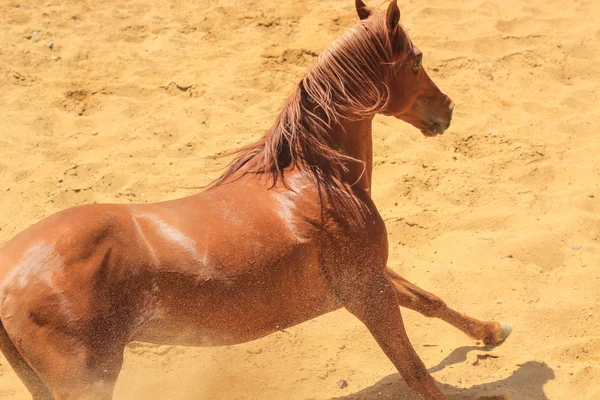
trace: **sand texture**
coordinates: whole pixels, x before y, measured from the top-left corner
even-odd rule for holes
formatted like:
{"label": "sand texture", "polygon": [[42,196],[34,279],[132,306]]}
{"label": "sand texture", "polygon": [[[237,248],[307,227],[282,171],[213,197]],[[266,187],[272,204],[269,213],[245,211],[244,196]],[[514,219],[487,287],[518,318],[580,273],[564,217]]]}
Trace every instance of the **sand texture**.
{"label": "sand texture", "polygon": [[[510,322],[515,332],[503,346],[487,351],[449,325],[404,310],[407,329],[415,348],[452,400],[496,399],[537,400],[600,399],[600,70],[600,3],[596,0],[552,1],[540,0],[425,0],[401,3],[402,21],[424,53],[424,65],[437,83],[456,103],[453,126],[442,137],[426,139],[413,127],[389,117],[377,117],[374,126],[374,199],[389,227],[390,265],[406,278],[443,298],[448,304],[475,317]],[[284,99],[316,55],[356,21],[353,1],[183,0],[24,1],[2,0],[0,4],[0,244],[41,218],[68,207],[91,202],[150,202],[186,196],[196,191],[180,187],[199,186],[215,178],[228,160],[212,160],[205,157],[239,147],[260,137],[271,124]],[[135,343],[129,347],[114,399],[346,399],[415,399],[365,328],[344,309],[249,344],[218,348],[186,348]],[[31,398],[4,358],[0,356],[0,399],[13,400]],[[337,388],[340,378],[348,381],[348,388]]]}

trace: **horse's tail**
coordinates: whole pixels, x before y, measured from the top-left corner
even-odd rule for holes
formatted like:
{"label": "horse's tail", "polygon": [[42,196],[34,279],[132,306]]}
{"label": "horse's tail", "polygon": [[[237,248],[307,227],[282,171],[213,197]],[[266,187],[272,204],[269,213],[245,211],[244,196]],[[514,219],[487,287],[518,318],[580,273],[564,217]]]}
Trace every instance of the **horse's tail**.
{"label": "horse's tail", "polygon": [[0,316],[0,350],[15,372],[27,388],[35,400],[52,400],[53,398],[49,390],[42,380],[25,359],[19,351],[10,337],[4,326],[4,324]]}

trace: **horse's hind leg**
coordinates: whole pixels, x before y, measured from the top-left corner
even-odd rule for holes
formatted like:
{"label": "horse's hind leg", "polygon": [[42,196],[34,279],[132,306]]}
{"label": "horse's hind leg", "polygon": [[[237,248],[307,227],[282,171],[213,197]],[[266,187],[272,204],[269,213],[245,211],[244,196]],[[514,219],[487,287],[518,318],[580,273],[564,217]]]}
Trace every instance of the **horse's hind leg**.
{"label": "horse's hind leg", "polygon": [[475,340],[480,340],[487,345],[497,345],[506,339],[511,332],[510,326],[493,321],[480,321],[451,309],[438,297],[412,284],[388,267],[387,266],[386,273],[395,291],[399,304],[403,307],[414,310],[428,317],[440,318],[459,329]]}
{"label": "horse's hind leg", "polygon": [[32,396],[32,400],[53,400],[53,397],[45,384],[22,356],[8,335],[1,321],[0,322],[0,349],[11,366],[28,390]]}
{"label": "horse's hind leg", "polygon": [[[10,331],[19,332],[19,350],[40,379],[44,382],[47,391],[51,394],[40,398],[44,399],[65,400],[110,400],[123,362],[124,341],[117,341],[105,332],[100,331],[92,338],[88,335],[68,333],[64,326],[61,330],[47,324],[43,329],[28,320],[21,319],[17,321],[13,318]],[[25,376],[24,383],[30,387],[31,375]]]}
{"label": "horse's hind leg", "polygon": [[95,348],[89,345],[76,344],[66,353],[52,352],[51,357],[46,356],[46,360],[51,360],[51,365],[44,366],[42,375],[53,395],[55,400],[108,400],[112,399],[115,385],[122,366],[124,345],[116,346],[110,350],[106,348]]}

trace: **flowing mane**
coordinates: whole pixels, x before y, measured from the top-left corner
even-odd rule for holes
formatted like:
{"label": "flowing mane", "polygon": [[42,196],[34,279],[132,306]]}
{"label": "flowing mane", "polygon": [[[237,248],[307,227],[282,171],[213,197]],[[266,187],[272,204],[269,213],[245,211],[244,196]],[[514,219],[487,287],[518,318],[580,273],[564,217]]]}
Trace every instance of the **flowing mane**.
{"label": "flowing mane", "polygon": [[238,155],[228,166],[223,174],[208,187],[215,187],[227,182],[234,174],[243,169],[241,176],[250,173],[267,175],[273,187],[280,180],[285,184],[284,169],[291,167],[310,170],[318,181],[339,180],[347,169],[347,162],[361,162],[340,152],[329,134],[331,128],[343,118],[356,118],[375,114],[384,109],[389,100],[390,93],[387,85],[394,61],[394,52],[413,46],[400,25],[396,37],[392,39],[386,26],[384,14],[377,12],[370,17],[357,23],[319,55],[306,74],[293,90],[273,125],[259,141],[231,153]]}

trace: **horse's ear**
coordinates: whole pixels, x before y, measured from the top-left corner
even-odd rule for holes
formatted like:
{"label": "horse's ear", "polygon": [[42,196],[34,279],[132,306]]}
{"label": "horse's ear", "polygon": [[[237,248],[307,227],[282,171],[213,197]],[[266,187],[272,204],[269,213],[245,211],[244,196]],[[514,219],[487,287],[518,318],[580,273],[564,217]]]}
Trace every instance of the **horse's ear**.
{"label": "horse's ear", "polygon": [[371,9],[367,7],[365,3],[361,0],[356,0],[356,8],[359,18],[362,20],[366,19],[371,15],[372,11]]}
{"label": "horse's ear", "polygon": [[386,22],[388,29],[390,32],[394,31],[398,24],[400,20],[400,11],[397,4],[397,0],[392,0],[387,10],[386,17]]}

